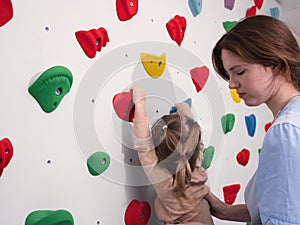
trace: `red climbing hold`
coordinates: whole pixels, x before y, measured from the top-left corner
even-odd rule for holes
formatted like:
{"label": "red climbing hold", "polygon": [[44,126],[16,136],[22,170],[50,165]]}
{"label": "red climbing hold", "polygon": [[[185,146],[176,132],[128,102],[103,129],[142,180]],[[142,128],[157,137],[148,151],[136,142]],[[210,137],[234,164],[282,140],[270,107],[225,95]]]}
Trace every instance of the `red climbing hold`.
{"label": "red climbing hold", "polygon": [[230,204],[230,205],[233,204],[236,198],[237,194],[240,189],[240,184],[231,184],[233,185],[225,186],[223,187],[223,191],[224,199],[225,203]]}
{"label": "red climbing hold", "polygon": [[116,0],[116,5],[117,15],[120,21],[125,21],[129,20],[134,16],[137,14],[138,10],[138,0]]}
{"label": "red climbing hold", "polygon": [[84,52],[89,58],[94,58],[95,56],[97,51],[100,52],[102,47],[105,47],[109,39],[107,32],[105,28],[102,27],[98,29],[92,29],[88,31],[83,31],[83,30],[75,32],[75,34],[76,38]]}
{"label": "red climbing hold", "polygon": [[261,8],[263,4],[264,0],[254,0],[255,5],[258,9],[262,9]]}
{"label": "red climbing hold", "polygon": [[236,158],[239,164],[245,166],[248,164],[249,159],[250,155],[250,151],[247,149],[242,149],[236,156]]}
{"label": "red climbing hold", "polygon": [[182,40],[183,40],[186,28],[186,21],[185,17],[184,17],[177,15],[166,24],[167,30],[172,40],[175,41],[180,47]]}
{"label": "red climbing hold", "polygon": [[257,15],[256,14],[256,6],[251,6],[253,7],[248,8],[246,13],[246,17],[253,16]]}
{"label": "red climbing hold", "polygon": [[129,204],[125,212],[125,219],[124,217],[125,223],[127,225],[145,225],[147,224],[151,214],[151,208],[149,203],[144,201],[143,202],[137,201],[139,200],[133,199]]}
{"label": "red climbing hold", "polygon": [[7,23],[8,21],[12,19],[13,15],[13,9],[11,0],[1,0],[0,3],[0,27]]}
{"label": "red climbing hold", "polygon": [[5,138],[0,141],[0,177],[2,174],[4,169],[9,163],[13,155],[13,147],[9,139],[7,138]]}
{"label": "red climbing hold", "polygon": [[132,97],[133,91],[131,90],[128,92],[123,92],[119,93],[114,96],[112,101],[114,109],[119,118],[125,121],[129,122],[133,122],[134,114],[135,107],[132,101]]}
{"label": "red climbing hold", "polygon": [[190,70],[190,75],[191,73],[192,80],[196,88],[196,91],[199,92],[202,90],[206,83],[208,79],[209,73],[209,69],[205,66],[201,66],[203,67],[196,67]]}
{"label": "red climbing hold", "polygon": [[270,122],[264,125],[266,126],[264,127],[265,131],[266,133],[270,127],[271,127],[272,123],[273,122]]}

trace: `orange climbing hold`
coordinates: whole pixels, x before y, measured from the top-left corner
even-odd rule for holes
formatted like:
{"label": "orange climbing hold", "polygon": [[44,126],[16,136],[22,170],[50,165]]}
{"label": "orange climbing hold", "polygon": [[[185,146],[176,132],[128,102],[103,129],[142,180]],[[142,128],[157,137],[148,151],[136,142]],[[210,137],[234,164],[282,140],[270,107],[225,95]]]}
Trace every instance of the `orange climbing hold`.
{"label": "orange climbing hold", "polygon": [[186,28],[186,21],[185,17],[177,15],[174,18],[169,21],[166,25],[167,30],[172,40],[174,41],[180,46],[183,40],[185,34]]}
{"label": "orange climbing hold", "polygon": [[196,67],[190,70],[190,75],[191,73],[192,80],[196,88],[196,91],[199,92],[202,90],[206,83],[208,79],[209,73],[209,69],[205,66],[201,66],[203,67]]}
{"label": "orange climbing hold", "polygon": [[240,189],[240,184],[234,184],[226,186],[223,187],[223,191],[224,199],[225,203],[232,205],[233,204]]}
{"label": "orange climbing hold", "polygon": [[135,199],[129,203],[129,204],[125,212],[124,220],[126,225],[145,225],[147,224],[151,214],[151,208],[149,203],[145,201],[141,202]]}

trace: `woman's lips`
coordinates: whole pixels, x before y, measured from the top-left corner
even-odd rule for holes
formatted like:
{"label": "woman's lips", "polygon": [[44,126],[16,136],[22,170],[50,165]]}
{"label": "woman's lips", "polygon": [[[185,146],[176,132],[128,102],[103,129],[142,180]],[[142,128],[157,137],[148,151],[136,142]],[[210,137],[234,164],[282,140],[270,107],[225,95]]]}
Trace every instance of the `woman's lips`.
{"label": "woman's lips", "polygon": [[242,97],[246,94],[244,93],[238,93],[239,97],[242,98],[244,98]]}

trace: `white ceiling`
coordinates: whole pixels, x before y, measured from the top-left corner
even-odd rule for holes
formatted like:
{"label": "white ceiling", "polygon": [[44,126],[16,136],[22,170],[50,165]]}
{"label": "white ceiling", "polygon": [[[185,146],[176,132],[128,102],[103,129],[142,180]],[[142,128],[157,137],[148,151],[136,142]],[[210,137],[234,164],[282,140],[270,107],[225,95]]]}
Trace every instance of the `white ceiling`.
{"label": "white ceiling", "polygon": [[293,30],[298,37],[299,40],[300,34],[300,0],[276,0],[280,6],[281,7],[280,18],[282,20],[286,22]]}

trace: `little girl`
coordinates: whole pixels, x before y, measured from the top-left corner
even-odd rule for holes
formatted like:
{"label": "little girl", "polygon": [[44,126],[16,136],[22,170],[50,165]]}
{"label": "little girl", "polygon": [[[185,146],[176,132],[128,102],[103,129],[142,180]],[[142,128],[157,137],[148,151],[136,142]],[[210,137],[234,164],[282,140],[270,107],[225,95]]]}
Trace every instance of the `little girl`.
{"label": "little girl", "polygon": [[139,158],[145,172],[152,184],[156,192],[157,196],[154,203],[154,208],[157,218],[165,224],[178,224],[186,222],[199,222],[205,224],[214,224],[210,212],[210,207],[207,201],[204,197],[209,192],[209,188],[205,184],[207,177],[206,171],[201,166],[203,155],[203,145],[201,139],[201,132],[199,124],[195,121],[187,103],[182,102],[175,105],[178,112],[163,116],[154,123],[150,134],[149,125],[149,120],[146,113],[145,104],[145,94],[144,90],[137,86],[133,86],[133,102],[135,105],[135,113],[133,122],[134,130],[134,146],[138,153]]}

